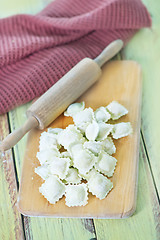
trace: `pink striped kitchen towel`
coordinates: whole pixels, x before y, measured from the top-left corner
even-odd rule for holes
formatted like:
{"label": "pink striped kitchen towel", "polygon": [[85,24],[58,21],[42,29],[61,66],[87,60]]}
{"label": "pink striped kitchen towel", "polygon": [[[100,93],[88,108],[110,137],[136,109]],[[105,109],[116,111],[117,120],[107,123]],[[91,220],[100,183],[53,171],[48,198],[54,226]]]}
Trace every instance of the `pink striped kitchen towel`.
{"label": "pink striped kitchen towel", "polygon": [[139,28],[151,26],[151,19],[147,11],[146,7],[142,4],[140,0],[56,0],[51,3],[42,11],[35,16],[23,14],[14,16],[0,20],[0,114],[4,113],[17,106],[25,103],[41,95],[57,81],[78,62],[85,57],[95,58],[111,41],[119,38],[127,42]]}

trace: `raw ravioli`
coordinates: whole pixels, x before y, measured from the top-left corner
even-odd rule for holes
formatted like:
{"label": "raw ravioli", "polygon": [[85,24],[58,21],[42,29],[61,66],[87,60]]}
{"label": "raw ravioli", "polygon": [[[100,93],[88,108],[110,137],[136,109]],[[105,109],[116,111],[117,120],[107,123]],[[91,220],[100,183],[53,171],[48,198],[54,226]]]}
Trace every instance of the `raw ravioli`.
{"label": "raw ravioli", "polygon": [[94,116],[93,109],[91,108],[88,108],[84,109],[85,110],[79,112],[75,115],[73,116],[73,120],[76,126],[78,126],[84,123],[90,123],[94,120]]}
{"label": "raw ravioli", "polygon": [[95,113],[94,111],[95,118],[97,122],[107,122],[111,117],[110,113],[107,111],[105,107],[101,107],[97,109],[96,109]]}
{"label": "raw ravioli", "polygon": [[104,150],[105,151],[109,154],[111,155],[115,153],[116,152],[116,148],[111,137],[106,137],[108,138],[104,139],[105,140],[101,142],[102,146]]}
{"label": "raw ravioli", "polygon": [[97,122],[95,121],[94,121],[88,125],[85,131],[86,138],[89,140],[93,140],[93,141],[97,138],[99,131],[99,126]]}
{"label": "raw ravioli", "polygon": [[62,181],[65,183],[70,184],[75,184],[80,183],[82,178],[80,176],[77,169],[75,168],[69,168],[68,172],[65,178],[66,179]]}
{"label": "raw ravioli", "polygon": [[111,177],[113,175],[115,168],[117,160],[113,157],[106,153],[107,152],[102,151],[100,155],[99,160],[95,165],[95,167],[99,172],[103,173],[109,177]]}
{"label": "raw ravioli", "polygon": [[59,178],[64,179],[66,176],[68,172],[70,164],[70,158],[66,158],[54,157],[53,161],[52,162],[49,166],[50,170],[51,173],[59,176]]}
{"label": "raw ravioli", "polygon": [[52,204],[55,204],[65,193],[65,184],[63,184],[61,180],[56,176],[52,175],[53,176],[48,177],[43,184],[39,188],[40,193]]}
{"label": "raw ravioli", "polygon": [[122,116],[128,114],[128,110],[123,106],[116,101],[112,101],[106,108],[110,113],[111,114],[111,118],[114,120],[116,120],[120,118]]}
{"label": "raw ravioli", "polygon": [[112,135],[114,139],[118,139],[129,135],[132,133],[132,128],[130,122],[121,122],[123,123],[119,123],[114,125],[113,124]]}
{"label": "raw ravioli", "polygon": [[95,163],[95,158],[93,154],[88,150],[82,147],[84,146],[76,144],[71,148],[71,152],[73,157],[73,163],[74,167],[78,169],[80,174],[85,174],[92,168]]}
{"label": "raw ravioli", "polygon": [[48,149],[57,148],[58,146],[57,139],[57,135],[55,134],[53,134],[49,132],[43,132],[40,137],[39,146],[39,150],[42,151]]}
{"label": "raw ravioli", "polygon": [[87,123],[83,123],[77,126],[77,129],[81,131],[82,135],[83,133],[84,135],[87,128],[90,123],[88,121]]}
{"label": "raw ravioli", "polygon": [[107,139],[107,136],[111,133],[113,126],[111,124],[107,124],[102,122],[98,124],[99,126],[99,131],[98,135],[96,139],[97,141],[101,141],[105,139],[106,137]]}
{"label": "raw ravioli", "polygon": [[86,141],[83,146],[92,152],[93,154],[97,156],[100,152],[102,149],[103,143],[98,141]]}
{"label": "raw ravioli", "polygon": [[77,155],[78,155],[81,150],[82,152],[84,148],[82,143],[77,142],[73,142],[75,143],[70,144],[69,150],[68,150],[70,154],[72,157],[73,158]]}
{"label": "raw ravioli", "polygon": [[68,127],[58,134],[58,143],[62,145],[64,148],[68,150],[69,149],[69,145],[77,141],[82,142],[84,142],[85,141],[81,133],[77,129],[74,125],[69,125]]}
{"label": "raw ravioli", "polygon": [[51,163],[53,159],[56,155],[57,158],[59,156],[60,158],[60,151],[59,153],[58,149],[54,148],[55,149],[48,149],[38,152],[37,153],[36,157],[37,157],[41,165],[45,163],[47,164]]}
{"label": "raw ravioli", "polygon": [[70,105],[64,113],[64,116],[73,116],[77,113],[83,110],[84,110],[85,106],[85,103],[83,102],[79,103],[74,103]]}
{"label": "raw ravioli", "polygon": [[108,179],[106,177],[99,173],[95,174],[91,177],[89,178],[88,183],[89,192],[90,192],[98,198],[100,199],[104,199],[108,193],[113,187],[113,183]]}
{"label": "raw ravioli", "polygon": [[88,152],[90,151],[84,150],[80,152],[79,151],[79,155],[75,156],[73,160],[74,162],[74,167],[76,167],[79,171],[80,173],[84,174],[88,172],[89,172],[89,171],[93,166],[95,163],[95,159],[93,154],[93,156]]}
{"label": "raw ravioli", "polygon": [[[104,199],[113,187],[113,183],[107,178],[113,176],[117,161],[114,157],[110,156],[116,152],[116,148],[112,139],[109,135],[111,134],[113,138],[117,139],[128,135],[132,133],[132,128],[130,123],[123,123],[111,124],[107,123],[109,119],[115,120],[128,113],[127,109],[117,102],[113,101],[106,107],[99,107],[94,112],[92,108],[85,108],[85,102],[71,104],[63,115],[73,117],[74,124],[69,125],[66,129],[56,128],[48,128],[48,131],[41,134],[39,145],[40,150],[37,154],[37,158],[39,159],[41,166],[35,168],[35,172],[45,181],[39,189],[43,196],[52,204],[55,204],[65,193],[66,199],[66,204],[68,207],[81,206],[86,206],[88,199],[88,190],[99,199]],[[60,147],[62,152],[65,148],[66,151],[60,153]],[[82,180],[86,182],[81,184]]]}
{"label": "raw ravioli", "polygon": [[49,166],[44,164],[40,166],[39,165],[36,169],[35,167],[35,173],[39,175],[43,180],[46,180],[48,176],[49,177],[51,175],[50,171],[48,167]]}
{"label": "raw ravioli", "polygon": [[85,206],[87,204],[88,200],[88,195],[87,188],[86,184],[82,183],[83,184],[74,185],[70,185],[66,186],[66,194],[65,192],[66,200],[66,204],[68,207],[81,206]]}
{"label": "raw ravioli", "polygon": [[98,171],[94,168],[92,168],[89,172],[85,174],[81,174],[81,176],[83,179],[88,181],[91,177],[98,173]]}
{"label": "raw ravioli", "polygon": [[64,157],[71,158],[71,156],[69,152],[67,151],[63,151],[65,152],[61,152],[61,157]]}
{"label": "raw ravioli", "polygon": [[[59,133],[64,130],[61,128],[48,128],[48,131],[47,132],[57,135],[59,134],[57,133]],[[55,137],[56,137],[56,136],[55,135]]]}

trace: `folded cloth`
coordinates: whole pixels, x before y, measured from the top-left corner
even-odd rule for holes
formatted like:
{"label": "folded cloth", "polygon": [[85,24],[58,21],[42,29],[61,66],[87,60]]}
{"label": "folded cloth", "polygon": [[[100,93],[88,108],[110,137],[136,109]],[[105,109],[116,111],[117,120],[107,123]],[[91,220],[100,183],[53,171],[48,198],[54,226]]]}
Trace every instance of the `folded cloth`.
{"label": "folded cloth", "polygon": [[42,11],[35,16],[23,14],[14,16],[0,20],[0,114],[4,113],[17,106],[25,103],[41,95],[56,82],[77,63],[85,57],[95,58],[110,42],[116,39],[121,39],[125,42],[129,40],[138,29],[151,26],[151,20],[147,10],[140,0],[56,0],[51,3]]}

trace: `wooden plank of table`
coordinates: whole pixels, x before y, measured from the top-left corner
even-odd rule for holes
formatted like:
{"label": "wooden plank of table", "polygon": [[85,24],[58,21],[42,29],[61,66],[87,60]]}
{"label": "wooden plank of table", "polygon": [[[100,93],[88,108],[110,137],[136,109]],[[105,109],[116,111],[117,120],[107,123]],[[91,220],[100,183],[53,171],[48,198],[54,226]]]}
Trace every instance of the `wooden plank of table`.
{"label": "wooden plank of table", "polygon": [[[16,178],[14,170],[14,164],[11,150],[8,151],[4,153],[0,152],[0,190],[1,188],[0,197],[0,239],[23,239],[23,228],[21,216],[18,211],[16,206],[17,196],[17,187]],[[9,131],[9,129],[7,115],[1,115],[0,118],[0,136],[1,140],[8,135]]]}
{"label": "wooden plank of table", "polygon": [[160,212],[158,199],[156,193],[152,179],[149,166],[142,139],[141,140],[140,148],[139,171],[138,191],[137,198],[137,206],[135,214],[131,217],[127,219],[119,220],[94,220],[96,232],[98,240],[105,240],[103,239],[112,240],[152,240],[160,239]]}
{"label": "wooden plank of table", "polygon": [[[16,129],[22,125],[26,120],[26,115],[25,113],[28,108],[31,104],[32,103],[27,103],[27,104],[20,106],[17,108],[9,112],[8,117],[9,115],[9,119],[11,130],[12,132],[14,128],[15,129]],[[20,144],[15,145],[14,150],[15,165],[17,172],[17,176],[18,182],[21,176],[21,168],[22,160],[24,156],[25,146],[26,146],[27,134],[26,134],[19,143]]]}
{"label": "wooden plank of table", "polygon": [[[24,217],[25,233],[27,239],[52,239],[53,235],[57,239],[82,239],[87,240],[95,237],[94,226],[92,220],[86,220],[74,219],[76,220],[68,219],[56,219],[34,218],[30,218]],[[15,0],[14,2],[11,0],[3,1],[2,0],[0,12],[0,17],[4,17],[19,13],[24,13],[35,14],[46,6],[52,0]],[[20,126],[24,122],[25,116],[25,111],[28,106],[29,105],[25,105],[15,110],[10,112],[9,117],[10,115],[11,128],[12,130]],[[21,140],[21,141],[14,149],[15,159],[15,163],[17,171],[17,176],[19,181],[21,170],[21,166],[25,147],[26,137]],[[41,231],[38,230],[41,229]]]}
{"label": "wooden plank of table", "polygon": [[[30,240],[33,239],[41,240],[42,239],[46,239],[44,240],[51,239],[54,235],[54,239],[62,239],[69,240],[74,239],[79,240],[83,239],[84,240],[93,239],[96,237],[94,225],[92,220],[82,219],[58,219],[31,217],[23,217],[25,233],[26,239]],[[25,114],[25,112],[29,104],[28,105],[24,105],[17,108],[9,112],[9,119],[11,128],[11,132],[12,131],[17,128],[24,123],[25,119],[26,119]],[[17,172],[18,182],[21,174],[21,170],[26,141],[26,137],[25,137],[14,147],[14,151],[15,161]]]}
{"label": "wooden plank of table", "polygon": [[160,185],[159,178],[160,174],[159,161],[159,133],[160,135],[159,121],[160,111],[158,111],[157,104],[160,100],[160,96],[158,91],[160,88],[159,76],[160,72],[158,61],[159,57],[160,39],[160,25],[159,27],[160,17],[159,13],[160,9],[160,5],[159,1],[143,0],[151,13],[153,21],[153,25],[152,29],[143,29],[138,33],[133,38],[125,48],[123,52],[123,59],[134,60],[140,63],[142,67],[144,80],[143,83],[142,122],[142,130],[141,141],[139,174],[137,208],[135,214],[130,218],[122,221],[114,220],[106,221],[98,220],[94,221],[96,232],[98,239],[118,239],[143,240],[160,239],[160,219],[159,200],[159,196],[156,189],[160,190]]}
{"label": "wooden plank of table", "polygon": [[83,219],[82,220],[78,219],[61,219],[37,218],[33,218],[25,217],[25,222],[24,220],[25,228],[26,239],[31,240],[48,240],[52,239],[57,240],[87,240],[92,239],[92,240],[96,239],[92,222],[91,220],[87,220]]}
{"label": "wooden plank of table", "polygon": [[160,72],[160,17],[160,0],[142,0],[147,7],[152,17],[152,29],[142,29],[133,37],[129,43],[125,48],[123,52],[123,59],[131,59],[136,61],[140,64],[142,68],[143,78],[143,87],[142,110],[142,132],[147,152],[148,161],[152,172],[153,178],[157,192],[160,198],[160,163],[159,159],[160,151],[160,143],[159,139],[160,133],[160,109],[159,105],[160,101],[160,93],[159,95],[160,87],[160,78],[159,80]]}

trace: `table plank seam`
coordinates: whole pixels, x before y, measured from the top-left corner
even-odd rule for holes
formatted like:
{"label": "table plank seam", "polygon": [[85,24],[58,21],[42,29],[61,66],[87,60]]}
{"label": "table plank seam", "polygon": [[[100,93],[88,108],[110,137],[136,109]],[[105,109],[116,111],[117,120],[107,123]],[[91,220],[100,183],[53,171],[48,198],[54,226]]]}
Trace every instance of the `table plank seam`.
{"label": "table plank seam", "polygon": [[[19,183],[17,171],[15,157],[14,149],[13,148],[11,149],[13,160],[13,164],[15,173],[15,177],[17,186],[17,190],[19,190]],[[11,127],[10,122],[9,115],[7,112],[7,119],[8,123],[9,133],[13,132],[11,131]]]}
{"label": "table plank seam", "polygon": [[[11,151],[12,155],[13,164],[15,175],[15,179],[17,187],[17,194],[19,190],[19,183],[17,171],[16,165],[14,149],[12,147]],[[23,233],[23,239],[26,240],[25,228],[24,223],[24,218],[22,214],[20,214],[21,216],[22,227]],[[10,122],[9,113],[7,113],[7,118],[9,133],[11,133],[11,127]],[[18,212],[18,209],[17,210]]]}
{"label": "table plank seam", "polygon": [[141,133],[141,137],[142,141],[146,156],[146,158],[148,162],[149,169],[151,174],[152,179],[156,194],[159,204],[160,206],[160,197],[158,193],[158,191],[155,180],[151,165],[148,152],[147,149],[147,148],[143,134],[142,130],[140,131]]}
{"label": "table plank seam", "polygon": [[[98,240],[95,226],[94,221],[94,219],[91,219],[91,220],[93,227],[95,236],[94,240]],[[91,240],[92,240],[92,239],[91,238]]]}

